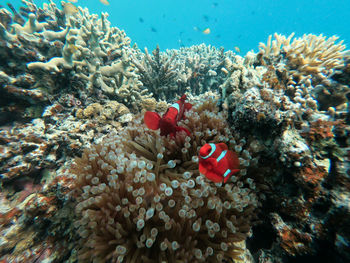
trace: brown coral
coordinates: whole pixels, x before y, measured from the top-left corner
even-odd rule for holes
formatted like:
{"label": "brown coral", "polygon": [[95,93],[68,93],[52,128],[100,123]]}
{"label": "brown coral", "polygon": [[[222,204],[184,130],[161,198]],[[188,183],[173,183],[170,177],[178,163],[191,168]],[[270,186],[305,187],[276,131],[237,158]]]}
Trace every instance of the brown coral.
{"label": "brown coral", "polygon": [[[74,194],[77,200],[76,211],[78,218],[75,224],[81,237],[81,248],[78,253],[81,260],[99,262],[221,262],[225,260],[230,262],[234,259],[238,259],[241,252],[235,242],[244,240],[250,228],[250,223],[257,200],[251,189],[256,187],[249,177],[244,184],[241,179],[247,172],[246,168],[253,159],[246,149],[245,140],[235,141],[226,125],[224,115],[218,112],[213,101],[207,101],[187,113],[187,118],[181,125],[185,126],[192,132],[190,137],[180,133],[174,140],[160,136],[158,131],[146,129],[139,119],[118,134],[110,134],[101,143],[86,150],[81,158],[77,159],[70,172],[76,176],[74,190]],[[197,152],[199,147],[206,142],[223,142],[227,143],[238,152],[240,152],[241,170],[240,175],[233,177],[231,182],[225,185],[211,183],[204,176],[199,174]]]}

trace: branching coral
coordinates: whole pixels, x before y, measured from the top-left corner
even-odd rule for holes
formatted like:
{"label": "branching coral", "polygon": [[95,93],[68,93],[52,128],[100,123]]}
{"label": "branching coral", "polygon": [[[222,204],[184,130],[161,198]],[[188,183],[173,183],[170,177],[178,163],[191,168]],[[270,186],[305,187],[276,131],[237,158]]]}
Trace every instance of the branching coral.
{"label": "branching coral", "polygon": [[153,56],[151,56],[146,48],[142,59],[138,60],[135,55],[133,58],[133,62],[138,70],[140,75],[140,79],[143,84],[149,91],[153,93],[156,98],[160,98],[165,99],[165,93],[171,90],[177,90],[176,78],[178,78],[173,61],[175,60],[176,52],[170,56],[165,55],[160,52],[159,45],[153,52],[152,51]]}
{"label": "branching coral", "polygon": [[[149,130],[142,124],[141,120],[137,120],[124,130],[107,136],[101,143],[86,150],[81,158],[77,158],[70,172],[75,175],[74,195],[77,201],[76,210],[78,219],[75,224],[81,237],[81,247],[78,257],[86,262],[94,261],[129,262],[211,262],[233,261],[240,258],[241,250],[235,243],[246,239],[249,231],[254,209],[258,204],[254,193],[255,185],[251,178],[243,179],[247,173],[247,166],[256,164],[256,159],[252,157],[245,139],[234,138],[227,129],[224,115],[218,112],[213,101],[207,100],[188,112],[186,119],[181,125],[187,127],[191,132],[190,138],[181,132],[174,140],[160,136],[158,131]],[[241,172],[225,185],[211,183],[204,176],[199,174],[197,151],[205,142],[225,142],[240,154]]]}
{"label": "branching coral", "polygon": [[[55,3],[46,4],[43,8],[39,8],[31,1],[23,1],[26,6],[21,8],[21,14],[29,19],[25,24],[17,24],[8,11],[2,9],[3,18],[0,25],[0,40],[0,44],[4,49],[0,54],[3,59],[0,65],[0,74],[7,78],[0,78],[0,83],[12,84],[12,77],[18,77],[19,72],[27,77],[35,80],[34,89],[39,91],[39,95],[48,101],[49,93],[53,93],[55,89],[70,89],[80,97],[86,97],[94,93],[105,99],[109,98],[123,103],[135,111],[141,110],[143,100],[151,98],[151,94],[142,85],[129,56],[134,51],[130,46],[130,40],[123,31],[111,26],[107,19],[108,15],[104,13],[100,17],[89,13],[88,9],[76,8],[77,12],[70,14],[58,8]],[[26,98],[30,95],[27,91],[28,87],[18,83],[13,90],[5,86],[6,93],[17,95],[21,91],[22,97]]]}
{"label": "branching coral", "polygon": [[264,43],[260,43],[260,53],[266,58],[275,60],[283,54],[287,60],[287,64],[290,70],[289,71],[296,80],[301,80],[308,75],[314,75],[322,79],[324,79],[344,64],[344,53],[345,45],[342,44],[343,41],[336,43],[338,37],[334,36],[327,38],[321,34],[318,36],[311,34],[305,35],[299,38],[295,38],[291,43],[294,33],[287,37],[276,33],[274,34],[275,40],[271,41],[272,37],[270,34],[266,46]]}
{"label": "branching coral", "polygon": [[176,55],[174,62],[177,66],[178,76],[178,84],[180,88],[194,94],[202,94],[207,91],[216,91],[221,83],[222,83],[225,75],[220,71],[224,64],[225,58],[231,57],[232,52],[224,52],[223,48],[218,49],[212,46],[207,46],[202,44],[200,45],[196,45],[189,47],[183,47],[178,50],[168,50],[166,53],[170,56]]}
{"label": "branching coral", "polygon": [[140,81],[158,98],[164,99],[186,91],[198,95],[210,90],[217,90],[219,85],[223,81],[225,74],[220,71],[224,64],[225,57],[231,57],[231,52],[224,53],[223,47],[220,49],[202,44],[189,47],[184,47],[179,50],[169,50],[161,53],[158,46],[154,51],[152,57],[145,48],[145,55],[137,53],[133,54],[133,61],[141,76]]}

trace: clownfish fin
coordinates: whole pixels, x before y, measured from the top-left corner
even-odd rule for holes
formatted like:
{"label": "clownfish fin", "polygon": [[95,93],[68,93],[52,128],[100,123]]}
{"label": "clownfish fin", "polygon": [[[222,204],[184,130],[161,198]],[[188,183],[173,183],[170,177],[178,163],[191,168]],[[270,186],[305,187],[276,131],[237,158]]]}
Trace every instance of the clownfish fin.
{"label": "clownfish fin", "polygon": [[217,167],[218,163],[216,159],[214,158],[209,158],[205,161],[208,163],[209,163],[209,165],[213,168]]}
{"label": "clownfish fin", "polygon": [[176,132],[182,131],[186,132],[187,136],[190,136],[191,133],[185,128],[180,126],[176,126],[175,128]]}
{"label": "clownfish fin", "polygon": [[236,153],[231,151],[228,151],[226,157],[227,155],[228,162],[230,167],[228,168],[232,170],[232,171],[237,169],[238,171],[239,165],[239,161],[238,157]]}
{"label": "clownfish fin", "polygon": [[185,110],[190,110],[191,109],[193,105],[190,103],[184,103],[184,106]]}
{"label": "clownfish fin", "polygon": [[208,158],[210,159],[203,160],[199,162],[199,169],[200,173],[205,174],[209,171],[213,170],[216,166],[217,168],[217,163],[216,159],[212,158]]}
{"label": "clownfish fin", "polygon": [[220,143],[216,144],[216,147],[221,149],[223,151],[228,150],[228,146],[224,143]]}
{"label": "clownfish fin", "polygon": [[159,123],[161,118],[159,114],[155,112],[146,111],[144,115],[144,122],[149,129],[155,130],[159,129]]}
{"label": "clownfish fin", "polygon": [[187,97],[186,94],[183,94],[180,99],[180,100],[185,101]]}
{"label": "clownfish fin", "polygon": [[222,181],[222,176],[220,176],[215,173],[211,171],[207,171],[204,175],[210,180],[215,183],[223,182]]}
{"label": "clownfish fin", "polygon": [[199,162],[199,172],[202,174],[206,174],[208,170],[206,166],[201,163],[203,162]]}

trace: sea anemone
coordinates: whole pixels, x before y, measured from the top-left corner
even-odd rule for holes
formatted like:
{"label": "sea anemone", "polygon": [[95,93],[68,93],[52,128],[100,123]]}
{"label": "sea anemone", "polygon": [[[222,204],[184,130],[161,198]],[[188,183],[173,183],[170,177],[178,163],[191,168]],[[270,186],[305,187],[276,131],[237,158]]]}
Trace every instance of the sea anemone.
{"label": "sea anemone", "polygon": [[[80,237],[79,259],[85,262],[217,262],[239,260],[242,250],[235,243],[245,239],[250,231],[253,212],[258,203],[253,190],[255,186],[253,180],[245,178],[249,164],[256,162],[247,149],[249,145],[243,140],[232,136],[225,120],[225,115],[218,111],[213,100],[201,102],[186,114],[186,119],[180,124],[191,131],[191,136],[179,132],[174,139],[158,135],[159,131],[148,130],[142,122],[142,118],[137,119],[123,130],[110,134],[100,143],[85,150],[82,157],[75,160],[70,172],[75,175],[74,194],[76,202],[75,210],[77,217],[75,224]],[[232,177],[230,182],[224,185],[212,183],[198,172],[198,149],[207,142],[224,142],[239,154],[241,165],[239,174]]]}

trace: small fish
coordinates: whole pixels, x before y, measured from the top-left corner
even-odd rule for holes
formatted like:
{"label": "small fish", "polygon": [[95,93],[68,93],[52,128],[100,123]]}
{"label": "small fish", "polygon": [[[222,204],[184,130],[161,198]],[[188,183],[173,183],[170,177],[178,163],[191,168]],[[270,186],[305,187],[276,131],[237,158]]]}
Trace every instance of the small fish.
{"label": "small fish", "polygon": [[203,15],[203,20],[204,18],[205,22],[208,22],[209,20],[209,16],[205,15]]}
{"label": "small fish", "polygon": [[213,144],[215,143],[208,143],[200,148],[199,153],[199,169],[200,173],[206,176],[207,178],[215,183],[223,182],[226,183],[233,174],[239,172],[239,160],[236,152],[230,151],[225,143]]}
{"label": "small fish", "polygon": [[109,4],[108,0],[100,0],[101,3],[107,6],[109,5]]}
{"label": "small fish", "polygon": [[240,48],[237,46],[234,47],[235,51],[239,53],[240,52]]}
{"label": "small fish", "polygon": [[208,34],[212,33],[211,32],[210,28],[207,28],[201,32],[204,32],[202,33],[208,35]]}
{"label": "small fish", "polygon": [[76,6],[71,3],[67,2],[68,3],[62,2],[63,10],[65,14],[69,16],[69,15],[73,15],[79,12],[79,10]]}
{"label": "small fish", "polygon": [[140,24],[141,23],[145,22],[144,21],[144,20],[141,16],[139,19]]}
{"label": "small fish", "polygon": [[171,138],[175,137],[176,133],[180,131],[184,131],[189,137],[190,133],[185,127],[177,126],[177,122],[183,119],[185,111],[191,109],[192,104],[185,102],[186,98],[185,93],[178,101],[171,105],[162,117],[157,113],[148,111],[144,114],[144,122],[149,129],[155,130],[160,129],[160,136],[166,136],[170,134]]}
{"label": "small fish", "polygon": [[152,27],[149,29],[153,32],[157,32],[157,30],[153,27]]}

